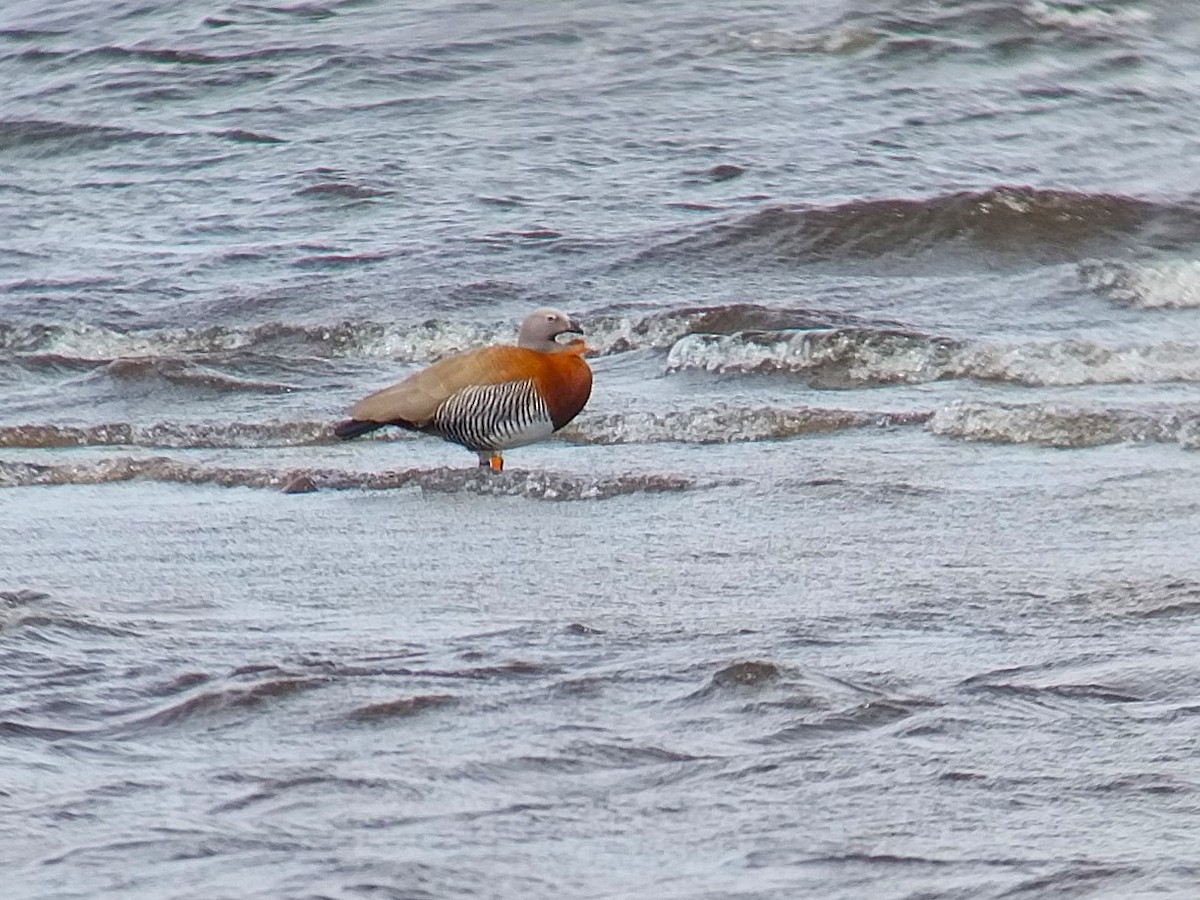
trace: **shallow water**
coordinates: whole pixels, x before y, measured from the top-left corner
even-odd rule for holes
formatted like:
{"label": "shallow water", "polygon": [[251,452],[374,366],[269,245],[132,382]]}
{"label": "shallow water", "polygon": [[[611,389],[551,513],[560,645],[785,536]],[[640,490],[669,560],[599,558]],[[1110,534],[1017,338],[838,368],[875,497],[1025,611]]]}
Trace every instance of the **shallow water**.
{"label": "shallow water", "polygon": [[[172,897],[1191,897],[1198,876],[1200,497],[1192,474],[1200,435],[1200,207],[1185,177],[1200,129],[1193,117],[1200,16],[1184,6],[1147,2],[695,4],[178,4],[171,9],[83,1],[0,10],[0,561],[0,857],[13,898]],[[482,473],[459,447],[401,435],[335,444],[329,428],[359,396],[453,350],[511,338],[516,318],[539,303],[563,305],[585,322],[597,383],[589,408],[557,440],[510,452],[505,474]]]}

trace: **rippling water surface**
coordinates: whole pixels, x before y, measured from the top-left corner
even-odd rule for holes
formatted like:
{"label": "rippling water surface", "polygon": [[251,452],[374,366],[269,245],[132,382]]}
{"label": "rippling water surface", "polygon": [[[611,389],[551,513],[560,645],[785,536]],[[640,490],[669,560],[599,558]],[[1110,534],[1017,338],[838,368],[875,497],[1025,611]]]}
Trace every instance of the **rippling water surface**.
{"label": "rippling water surface", "polygon": [[[746,3],[179,3],[12,2],[0,9],[0,831],[5,888],[13,898],[700,897],[946,898],[1191,897],[1200,878],[1200,488],[1200,195],[1191,177],[1200,140],[1200,10],[1153,0]],[[356,398],[452,351],[510,338],[521,314],[549,302],[584,320],[597,382],[589,407],[557,440],[511,452],[503,475],[481,472],[459,447],[401,435],[335,444],[330,427]]]}

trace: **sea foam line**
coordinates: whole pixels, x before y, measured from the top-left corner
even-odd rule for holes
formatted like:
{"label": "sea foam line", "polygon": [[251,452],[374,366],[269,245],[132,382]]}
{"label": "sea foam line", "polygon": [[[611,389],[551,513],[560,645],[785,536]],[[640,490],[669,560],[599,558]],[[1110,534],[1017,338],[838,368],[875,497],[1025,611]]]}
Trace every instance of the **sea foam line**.
{"label": "sea foam line", "polygon": [[358,472],[340,469],[284,469],[208,466],[165,457],[119,457],[74,463],[52,464],[0,460],[0,487],[18,487],[102,484],[140,480],[156,482],[281,490],[295,494],[324,490],[392,490],[409,487],[436,493],[465,493],[553,500],[583,500],[606,499],[626,494],[676,492],[698,486],[693,478],[668,474],[597,476],[513,469],[498,474],[476,468],[414,468],[381,472]]}
{"label": "sea foam line", "polygon": [[[559,434],[562,439],[581,444],[693,443],[704,444],[752,442],[864,427],[921,424],[930,413],[907,411],[879,412],[812,407],[744,407],[721,405],[668,411],[633,411],[621,413],[585,413]],[[0,425],[0,447],[35,449],[100,446],[118,446],[185,449],[280,447],[336,443],[331,420],[212,423],[110,423],[91,425],[28,424]],[[411,432],[388,428],[373,435],[371,439],[402,440],[417,437]]]}

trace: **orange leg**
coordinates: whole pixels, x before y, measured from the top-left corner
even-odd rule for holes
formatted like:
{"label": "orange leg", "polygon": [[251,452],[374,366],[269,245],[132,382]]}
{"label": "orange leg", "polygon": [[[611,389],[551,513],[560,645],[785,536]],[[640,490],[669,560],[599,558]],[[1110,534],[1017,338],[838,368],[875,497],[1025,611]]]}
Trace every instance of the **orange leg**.
{"label": "orange leg", "polygon": [[503,472],[503,459],[500,452],[494,452],[491,456],[489,462],[490,468],[492,472]]}

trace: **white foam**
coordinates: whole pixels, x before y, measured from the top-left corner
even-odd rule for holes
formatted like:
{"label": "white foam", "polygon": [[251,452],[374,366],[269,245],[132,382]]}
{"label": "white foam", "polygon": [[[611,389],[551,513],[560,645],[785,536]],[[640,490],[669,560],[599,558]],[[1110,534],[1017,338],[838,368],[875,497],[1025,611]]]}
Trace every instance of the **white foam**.
{"label": "white foam", "polygon": [[39,352],[87,360],[108,360],[124,357],[146,357],[164,355],[168,353],[207,352],[238,349],[248,343],[248,339],[235,332],[220,330],[207,330],[196,332],[170,330],[160,331],[121,332],[81,323],[57,329],[52,336],[38,347]]}
{"label": "white foam", "polygon": [[664,349],[669,347],[692,328],[699,312],[658,314],[642,317],[598,317],[588,322],[586,338],[587,344],[599,354],[604,355],[639,349]]}
{"label": "white foam", "polygon": [[909,413],[880,413],[811,407],[744,407],[720,405],[664,412],[632,412],[583,416],[562,433],[566,439],[581,443],[598,444],[655,443],[670,442],[704,444],[736,443],[775,440],[806,434],[821,433],[877,424],[923,421],[924,415]]}
{"label": "white foam", "polygon": [[821,373],[852,383],[921,383],[944,377],[949,359],[950,343],[933,337],[853,329],[814,329],[814,330],[723,335],[692,334],[681,339],[672,346],[667,363],[667,372],[697,370],[715,373]]}
{"label": "white foam", "polygon": [[1154,21],[1153,13],[1145,9],[1128,7],[1124,8],[1104,9],[1082,0],[1070,2],[1047,2],[1043,0],[1031,0],[1022,7],[1023,13],[1036,24],[1052,29],[1097,32],[1121,33],[1133,26],[1141,26]]}
{"label": "white foam", "polygon": [[692,334],[674,343],[667,360],[667,372],[700,371],[718,374],[790,373],[820,378],[825,385],[862,385],[902,383],[923,383],[950,378],[1039,386],[1182,382],[1200,382],[1200,344],[1175,342],[1134,345],[1108,345],[1093,341],[1075,340],[1012,343],[966,343],[933,336],[861,329],[829,329],[821,330],[723,335]]}
{"label": "white foam", "polygon": [[800,32],[783,29],[767,29],[734,35],[734,39],[751,51],[762,53],[793,53],[852,54],[869,48],[879,41],[877,33],[870,28],[838,26],[826,32]]}
{"label": "white foam", "polygon": [[1116,302],[1146,309],[1167,308],[1200,308],[1200,260],[1182,260],[1143,264],[1112,261],[1087,260],[1080,263],[1078,269],[1080,278],[1089,289]]}
{"label": "white foam", "polygon": [[1006,404],[957,402],[935,411],[925,426],[933,434],[974,441],[1017,444],[1030,443],[1063,448],[1089,447],[1121,442],[1178,441],[1183,445],[1185,437],[1194,433],[1196,422],[1200,421],[1195,410],[1167,410],[1151,411],[1116,408],[1094,408],[1055,403]]}
{"label": "white foam", "polygon": [[[285,325],[276,323],[254,326],[120,331],[83,323],[49,327],[11,328],[0,334],[0,347],[21,352],[34,352],[100,362],[126,357],[152,357],[237,351],[295,342],[305,353],[328,358],[375,358],[418,363],[433,361],[449,354],[489,344],[516,342],[516,331],[511,323],[474,324],[432,319],[416,325],[346,322],[330,325]],[[600,356],[638,349],[663,349],[689,330],[701,312],[650,315],[646,317],[599,317],[588,325],[587,342]]]}
{"label": "white foam", "polygon": [[1034,386],[1062,386],[1095,384],[1154,383],[1177,381],[1200,381],[1200,345],[1171,342],[1144,345],[1108,346],[1090,341],[1055,341],[1042,343],[1010,344],[978,344],[965,347],[956,354],[953,366],[955,376]]}
{"label": "white foam", "polygon": [[554,472],[509,470],[502,473],[481,472],[478,467],[460,468],[407,469],[384,472],[359,472],[336,469],[283,469],[210,466],[168,457],[138,457],[122,456],[60,464],[41,464],[0,460],[0,487],[44,486],[110,483],[135,480],[280,490],[305,482],[310,490],[389,490],[412,488],[439,493],[464,493],[552,500],[597,500],[638,493],[678,492],[697,487],[697,482],[690,477],[667,474],[596,476]]}
{"label": "white foam", "polygon": [[338,355],[388,359],[411,362],[426,362],[482,345],[501,342],[515,343],[516,331],[443,322],[432,322],[410,328],[391,326],[381,328],[365,327],[358,330],[355,340],[350,341]]}

